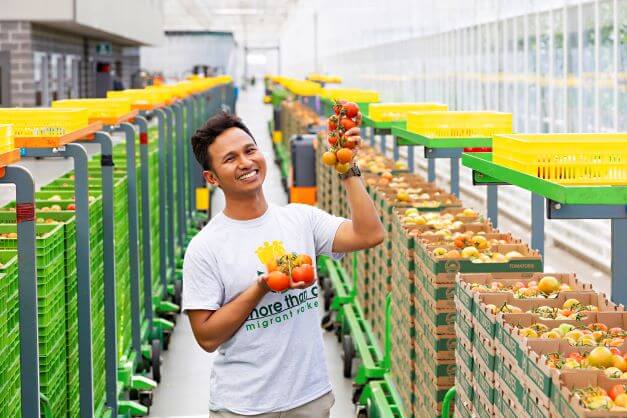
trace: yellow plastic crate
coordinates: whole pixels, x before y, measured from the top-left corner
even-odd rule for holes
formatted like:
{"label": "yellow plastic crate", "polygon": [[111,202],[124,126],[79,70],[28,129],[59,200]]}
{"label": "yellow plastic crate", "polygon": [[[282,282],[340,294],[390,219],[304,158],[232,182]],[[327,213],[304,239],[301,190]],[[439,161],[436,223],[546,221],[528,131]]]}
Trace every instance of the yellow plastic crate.
{"label": "yellow plastic crate", "polygon": [[332,84],[339,84],[342,82],[342,78],[338,76],[325,75],[316,73],[312,73],[307,76],[307,80],[321,83]]}
{"label": "yellow plastic crate", "polygon": [[87,127],[89,123],[88,117],[90,113],[85,109],[34,108],[4,108],[0,110],[0,124],[9,124],[13,125],[13,133],[15,138],[22,137],[28,138],[41,137],[55,137],[62,136]]}
{"label": "yellow plastic crate", "polygon": [[89,113],[88,117],[90,120],[99,119],[117,119],[131,112],[131,102],[129,98],[119,98],[115,99],[109,98],[97,98],[93,99],[72,99],[52,101],[52,108],[78,108],[87,109]]}
{"label": "yellow plastic crate", "polygon": [[346,100],[361,103],[374,103],[379,102],[379,93],[373,90],[368,90],[344,88],[327,88],[321,90],[320,96],[333,100]]}
{"label": "yellow plastic crate", "polygon": [[114,91],[107,91],[107,98],[126,98],[131,100],[132,105],[136,105],[141,104],[145,105],[158,106],[165,104],[169,97],[169,93],[161,92],[156,90],[140,89],[126,89],[128,90]]}
{"label": "yellow plastic crate", "polygon": [[448,111],[448,106],[447,105],[435,103],[371,103],[369,105],[368,116],[375,121],[406,121],[408,112],[417,111],[425,112],[430,111]]}
{"label": "yellow plastic crate", "polygon": [[13,129],[12,125],[6,124],[2,124],[4,125],[0,125],[0,153],[8,152],[15,149],[14,138],[13,133]]}
{"label": "yellow plastic crate", "polygon": [[409,112],[407,118],[407,130],[420,135],[431,138],[483,138],[492,137],[497,134],[505,134],[512,133],[513,118],[511,113],[492,112],[482,111],[475,112],[453,111],[436,111],[434,112]]}
{"label": "yellow plastic crate", "polygon": [[530,134],[496,135],[493,139],[493,162],[524,173],[561,184],[572,185],[627,185],[627,133],[608,134],[604,133],[584,133],[580,134]]}

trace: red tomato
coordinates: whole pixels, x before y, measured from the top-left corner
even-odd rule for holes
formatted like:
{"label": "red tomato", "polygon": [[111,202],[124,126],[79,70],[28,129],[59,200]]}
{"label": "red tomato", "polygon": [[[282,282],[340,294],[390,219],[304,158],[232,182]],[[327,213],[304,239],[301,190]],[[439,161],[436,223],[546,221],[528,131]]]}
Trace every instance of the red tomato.
{"label": "red tomato", "polygon": [[266,282],[269,288],[277,292],[281,292],[289,288],[290,284],[290,279],[287,275],[280,271],[274,271],[269,273]]}
{"label": "red tomato", "polygon": [[70,211],[74,211],[75,209],[75,204],[71,203],[67,206],[66,210]]}
{"label": "red tomato", "polygon": [[625,389],[624,385],[620,384],[616,384],[618,385],[614,385],[610,390],[608,394],[612,400],[616,399],[616,397],[620,394],[625,393]]}
{"label": "red tomato", "polygon": [[329,135],[328,138],[328,143],[332,146],[333,146],[337,143],[338,139],[336,135]]}
{"label": "red tomato", "polygon": [[298,267],[297,267],[292,270],[292,280],[295,282],[300,282],[311,283],[314,279],[314,272],[313,267],[309,264],[304,264]]}
{"label": "red tomato", "polygon": [[349,102],[343,105],[346,113],[347,118],[352,118],[356,117],[359,111],[359,107],[354,103],[353,102]]}
{"label": "red tomato", "polygon": [[583,360],[583,356],[580,353],[576,352],[571,352],[568,356],[568,358],[573,359],[579,362],[580,362]]}
{"label": "red tomato", "polygon": [[342,118],[340,121],[341,126],[346,130],[348,130],[352,128],[357,126],[355,122],[353,120],[346,118]]}
{"label": "red tomato", "polygon": [[335,120],[329,119],[328,122],[328,129],[329,131],[333,131],[337,129],[337,124]]}

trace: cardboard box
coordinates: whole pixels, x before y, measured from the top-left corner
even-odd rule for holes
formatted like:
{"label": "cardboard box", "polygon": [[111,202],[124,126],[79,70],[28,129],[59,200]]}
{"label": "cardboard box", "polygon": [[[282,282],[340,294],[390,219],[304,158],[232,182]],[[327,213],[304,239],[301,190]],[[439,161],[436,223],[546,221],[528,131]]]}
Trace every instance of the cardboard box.
{"label": "cardboard box", "polygon": [[551,409],[554,415],[567,418],[598,418],[602,417],[623,418],[627,417],[627,412],[611,411],[613,412],[601,411],[591,411],[585,408],[579,397],[573,394],[575,389],[583,388],[589,386],[599,386],[607,391],[617,384],[627,384],[627,379],[608,379],[602,372],[596,371],[580,371],[569,373],[562,373],[555,379],[554,384],[559,390],[554,398],[558,402],[552,402]]}

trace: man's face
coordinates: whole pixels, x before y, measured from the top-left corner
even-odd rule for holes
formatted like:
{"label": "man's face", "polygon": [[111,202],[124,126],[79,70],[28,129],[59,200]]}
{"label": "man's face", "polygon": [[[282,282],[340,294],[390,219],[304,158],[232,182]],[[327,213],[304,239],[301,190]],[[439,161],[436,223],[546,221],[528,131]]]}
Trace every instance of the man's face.
{"label": "man's face", "polygon": [[217,137],[209,147],[209,154],[212,170],[203,172],[208,182],[218,186],[227,194],[247,194],[261,189],[266,173],[266,160],[251,137],[244,131],[238,128],[230,128]]}

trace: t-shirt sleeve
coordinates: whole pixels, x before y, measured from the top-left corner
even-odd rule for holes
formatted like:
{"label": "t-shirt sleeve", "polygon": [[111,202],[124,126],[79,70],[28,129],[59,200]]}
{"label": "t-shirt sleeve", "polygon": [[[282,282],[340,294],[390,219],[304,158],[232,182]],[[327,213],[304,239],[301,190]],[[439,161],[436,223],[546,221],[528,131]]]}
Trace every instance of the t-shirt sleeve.
{"label": "t-shirt sleeve", "polygon": [[316,255],[324,255],[329,256],[337,260],[343,256],[343,253],[332,253],[333,242],[337,231],[340,225],[349,220],[345,218],[332,215],[316,207],[310,207],[311,224],[314,237],[316,251]]}
{"label": "t-shirt sleeve", "polygon": [[217,273],[217,266],[211,261],[214,259],[210,253],[205,254],[190,245],[185,255],[183,266],[183,278],[182,307],[183,312],[190,310],[217,310],[224,304],[224,286]]}

